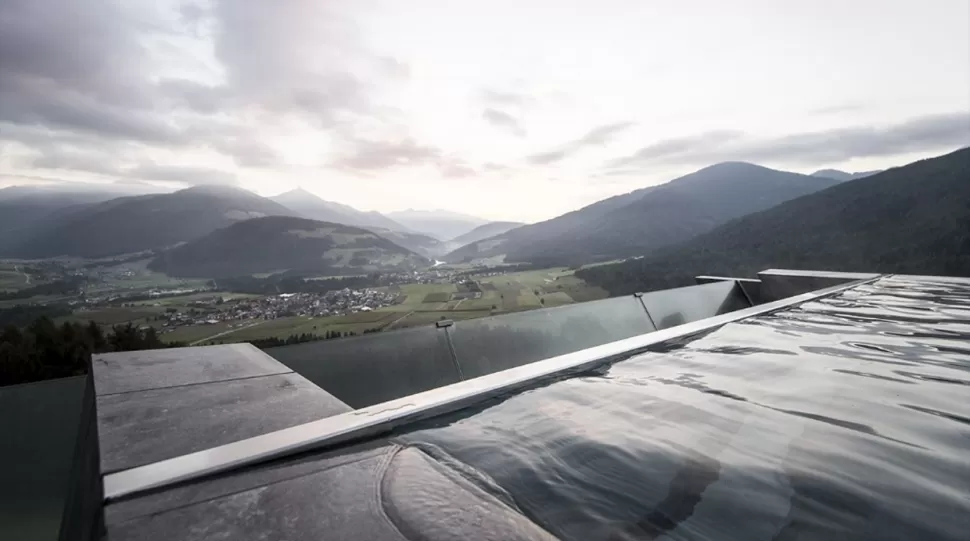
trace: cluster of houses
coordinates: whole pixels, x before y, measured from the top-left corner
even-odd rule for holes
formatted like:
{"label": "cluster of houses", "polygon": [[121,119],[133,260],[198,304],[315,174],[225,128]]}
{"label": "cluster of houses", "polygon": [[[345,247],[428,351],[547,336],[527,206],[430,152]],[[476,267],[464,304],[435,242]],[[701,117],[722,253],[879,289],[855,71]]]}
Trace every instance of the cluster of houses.
{"label": "cluster of houses", "polygon": [[245,321],[295,316],[311,316],[318,317],[340,315],[371,311],[393,304],[397,298],[396,294],[367,289],[346,289],[321,293],[286,293],[264,297],[227,300],[221,297],[191,302],[184,309],[171,308],[161,316],[163,327],[173,328],[190,325],[213,324],[229,321]]}

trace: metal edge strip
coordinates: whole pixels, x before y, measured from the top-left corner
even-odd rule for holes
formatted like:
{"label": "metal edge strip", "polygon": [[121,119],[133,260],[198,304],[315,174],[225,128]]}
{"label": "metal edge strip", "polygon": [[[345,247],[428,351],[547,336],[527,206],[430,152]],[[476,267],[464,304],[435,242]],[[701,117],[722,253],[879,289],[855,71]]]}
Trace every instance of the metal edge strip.
{"label": "metal edge strip", "polygon": [[459,381],[464,381],[465,379],[453,342],[451,338],[449,329],[454,328],[454,325],[446,325],[444,329],[445,340],[449,351],[450,356],[457,373]]}
{"label": "metal edge strip", "polygon": [[643,293],[633,293],[635,299],[643,310],[649,322],[650,326],[653,330],[649,332],[655,332],[659,329],[654,321],[652,316],[646,305],[643,301]]}
{"label": "metal edge strip", "polygon": [[756,305],[751,297],[748,293],[744,288],[740,280],[734,280],[735,287],[739,290],[741,294],[744,298],[748,302],[749,306],[754,306]]}
{"label": "metal edge strip", "polygon": [[384,433],[404,424],[454,411],[499,395],[506,394],[564,374],[584,371],[643,352],[650,346],[675,338],[710,330],[744,318],[761,315],[834,294],[879,279],[879,274],[874,278],[858,280],[681,325],[543,360],[330,417],[220,446],[105,475],[103,485],[106,502],[301,452],[323,448]]}

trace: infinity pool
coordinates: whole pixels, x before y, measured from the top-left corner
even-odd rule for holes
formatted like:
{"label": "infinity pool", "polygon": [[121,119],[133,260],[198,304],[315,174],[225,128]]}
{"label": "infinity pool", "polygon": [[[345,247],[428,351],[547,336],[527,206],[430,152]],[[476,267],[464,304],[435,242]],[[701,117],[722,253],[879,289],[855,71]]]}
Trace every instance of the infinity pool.
{"label": "infinity pool", "polygon": [[933,277],[889,277],[818,301],[727,325],[709,334],[626,359],[598,372],[556,382],[413,428],[396,440],[420,448],[513,507],[548,532],[564,540],[681,539],[791,540],[802,539],[938,539],[967,540],[970,530],[970,280]]}

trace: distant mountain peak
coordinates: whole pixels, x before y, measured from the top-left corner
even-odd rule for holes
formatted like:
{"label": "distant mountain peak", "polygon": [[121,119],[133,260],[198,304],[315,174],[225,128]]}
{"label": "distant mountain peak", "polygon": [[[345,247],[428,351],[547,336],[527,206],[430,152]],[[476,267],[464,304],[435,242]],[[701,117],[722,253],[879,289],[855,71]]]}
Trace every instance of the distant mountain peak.
{"label": "distant mountain peak", "polygon": [[290,190],[273,197],[275,198],[294,197],[309,197],[320,198],[302,187],[297,187]]}
{"label": "distant mountain peak", "polygon": [[768,169],[766,167],[748,162],[738,161],[726,161],[710,165],[699,170],[697,172],[706,171],[721,171],[734,170],[757,169]]}
{"label": "distant mountain peak", "polygon": [[326,200],[311,192],[301,187],[298,187],[270,198],[272,200],[288,208],[305,217],[323,221],[361,227],[377,227],[398,230],[405,230],[406,228],[380,213],[372,211],[364,212],[345,204]]}
{"label": "distant mountain peak", "polygon": [[300,203],[306,203],[314,201],[323,201],[321,198],[301,187],[295,188],[270,197],[273,200],[285,205],[285,204]]}
{"label": "distant mountain peak", "polygon": [[714,178],[721,179],[730,179],[746,175],[762,175],[783,172],[756,164],[740,161],[726,161],[704,167],[692,173],[683,176],[677,179],[672,180],[669,184],[682,183],[703,180]]}
{"label": "distant mountain peak", "polygon": [[823,169],[816,171],[809,176],[813,176],[831,178],[835,178],[831,175],[841,176],[839,175],[849,175],[849,173],[840,170],[834,169]]}
{"label": "distant mountain peak", "polygon": [[822,169],[811,174],[812,177],[833,179],[842,182],[867,177],[881,172],[884,170],[877,170],[852,173],[834,169]]}
{"label": "distant mountain peak", "polygon": [[225,194],[238,194],[242,193],[256,196],[256,194],[240,187],[227,185],[215,184],[210,185],[198,185],[180,190],[175,193],[194,194],[214,194],[218,195]]}

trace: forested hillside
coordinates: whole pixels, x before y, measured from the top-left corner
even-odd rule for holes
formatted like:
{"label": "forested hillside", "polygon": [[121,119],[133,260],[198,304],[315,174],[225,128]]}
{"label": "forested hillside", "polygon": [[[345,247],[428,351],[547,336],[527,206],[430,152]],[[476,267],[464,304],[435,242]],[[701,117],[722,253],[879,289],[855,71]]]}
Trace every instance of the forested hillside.
{"label": "forested hillside", "polygon": [[769,267],[826,270],[890,272],[970,276],[970,147],[944,156],[925,160],[838,185],[735,220],[692,240],[634,260],[579,270],[576,275],[615,294],[652,290],[690,284],[695,275],[712,274],[747,276]]}
{"label": "forested hillside", "polygon": [[287,270],[317,271],[323,274],[356,274],[379,270],[398,269],[409,269],[429,263],[426,259],[374,233],[360,228],[294,217],[274,216],[242,221],[162,253],[151,264],[151,268],[173,276],[210,278],[217,277],[230,277]]}
{"label": "forested hillside", "polygon": [[491,237],[505,233],[511,230],[527,224],[520,222],[497,221],[487,223],[476,228],[464,234],[450,240],[450,242],[459,247]]}

